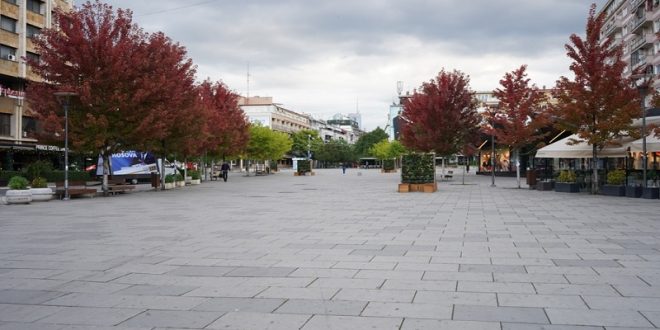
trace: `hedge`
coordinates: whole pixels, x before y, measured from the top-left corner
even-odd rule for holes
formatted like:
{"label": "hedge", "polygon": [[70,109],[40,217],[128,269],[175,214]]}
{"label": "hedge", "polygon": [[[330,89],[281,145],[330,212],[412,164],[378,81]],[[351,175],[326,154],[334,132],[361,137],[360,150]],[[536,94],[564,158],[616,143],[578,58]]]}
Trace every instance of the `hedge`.
{"label": "hedge", "polygon": [[427,183],[435,183],[435,166],[434,162],[435,156],[434,154],[421,154],[413,153],[402,156],[402,183],[418,184]]}
{"label": "hedge", "polygon": [[311,172],[311,162],[308,160],[298,160],[297,163],[297,172],[300,173],[304,173]]}

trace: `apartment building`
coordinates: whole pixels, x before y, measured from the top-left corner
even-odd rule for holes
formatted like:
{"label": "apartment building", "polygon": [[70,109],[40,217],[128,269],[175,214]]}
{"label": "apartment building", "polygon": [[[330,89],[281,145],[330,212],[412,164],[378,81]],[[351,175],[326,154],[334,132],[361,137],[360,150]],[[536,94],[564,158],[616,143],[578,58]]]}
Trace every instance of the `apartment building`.
{"label": "apartment building", "polygon": [[302,130],[311,128],[311,120],[310,116],[293,111],[285,108],[279,104],[274,103],[272,97],[260,97],[256,96],[247,98],[243,97],[239,98],[238,104],[247,116],[250,123],[258,123],[273,130],[291,134]]}
{"label": "apartment building", "polygon": [[[610,0],[603,7],[600,12],[606,14],[606,20],[602,32],[602,38],[613,38],[614,44],[623,46],[623,60],[628,64],[624,75],[629,76],[635,71],[650,66],[655,74],[660,73],[660,44],[656,34],[660,31],[660,0]],[[656,80],[655,87],[660,86],[660,82]]]}
{"label": "apartment building", "polygon": [[[24,90],[27,82],[38,79],[27,66],[26,59],[38,59],[40,55],[36,53],[32,38],[40,33],[42,29],[51,27],[55,8],[71,9],[73,5],[73,0],[0,0],[0,151],[8,160],[12,150],[20,149],[34,149],[37,141],[30,137],[30,132],[36,130],[36,122],[30,115],[24,101],[25,94]],[[3,168],[12,167],[3,162]]]}

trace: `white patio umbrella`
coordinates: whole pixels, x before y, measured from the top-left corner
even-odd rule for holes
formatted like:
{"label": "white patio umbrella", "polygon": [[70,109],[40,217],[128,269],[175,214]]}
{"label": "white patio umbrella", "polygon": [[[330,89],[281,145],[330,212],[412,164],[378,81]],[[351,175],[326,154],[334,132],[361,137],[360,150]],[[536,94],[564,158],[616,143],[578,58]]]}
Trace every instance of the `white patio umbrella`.
{"label": "white patio umbrella", "polygon": [[[657,137],[652,134],[648,136],[647,136],[646,140],[647,152],[660,152],[660,138]],[[639,139],[634,141],[631,143],[631,151],[636,151],[640,152],[643,151],[643,139]]]}
{"label": "white patio umbrella", "polygon": [[[544,147],[538,150],[535,157],[538,158],[592,158],[592,146],[574,134],[570,136]],[[629,137],[619,138],[617,142],[618,145],[608,145],[598,151],[598,157],[625,157],[627,153],[627,149],[630,145],[633,139]],[[568,144],[573,140],[580,141],[575,144]]]}

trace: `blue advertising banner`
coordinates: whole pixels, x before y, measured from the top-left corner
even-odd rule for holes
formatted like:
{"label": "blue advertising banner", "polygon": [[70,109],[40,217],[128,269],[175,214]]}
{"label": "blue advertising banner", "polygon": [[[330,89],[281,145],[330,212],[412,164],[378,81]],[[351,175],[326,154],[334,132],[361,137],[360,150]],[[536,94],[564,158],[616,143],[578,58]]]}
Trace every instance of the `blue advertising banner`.
{"label": "blue advertising banner", "polygon": [[[155,157],[150,152],[128,151],[124,151],[118,153],[112,154],[110,158],[111,175],[120,175],[143,174],[157,173],[158,171]],[[99,156],[97,166],[97,175],[103,175],[103,164],[102,157]]]}

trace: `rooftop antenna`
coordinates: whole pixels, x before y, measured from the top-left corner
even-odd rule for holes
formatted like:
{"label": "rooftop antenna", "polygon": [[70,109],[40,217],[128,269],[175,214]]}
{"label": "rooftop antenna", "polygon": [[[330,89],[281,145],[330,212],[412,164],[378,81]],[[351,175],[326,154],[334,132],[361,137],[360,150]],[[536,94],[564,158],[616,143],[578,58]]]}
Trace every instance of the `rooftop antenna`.
{"label": "rooftop antenna", "polygon": [[403,81],[397,81],[397,92],[398,96],[401,96],[403,89],[404,85],[403,87]]}

